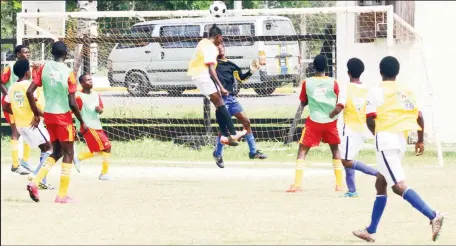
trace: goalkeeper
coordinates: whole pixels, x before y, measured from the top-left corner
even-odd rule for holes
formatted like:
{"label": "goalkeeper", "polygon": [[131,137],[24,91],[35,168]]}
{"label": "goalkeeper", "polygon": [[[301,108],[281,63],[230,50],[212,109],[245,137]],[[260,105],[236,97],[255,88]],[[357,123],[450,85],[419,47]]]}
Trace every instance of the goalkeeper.
{"label": "goalkeeper", "polygon": [[[249,159],[264,159],[268,157],[256,149],[254,136],[253,136],[249,119],[237,99],[234,91],[235,81],[236,80],[243,82],[259,69],[259,64],[257,60],[253,60],[249,70],[244,74],[240,68],[235,64],[227,59],[225,56],[225,48],[222,42],[218,47],[219,53],[217,60],[217,67],[216,69],[217,75],[224,88],[228,91],[228,95],[222,96],[222,98],[231,116],[235,116],[242,124],[247,132],[245,137],[249,147]],[[223,149],[223,143],[226,138],[222,138],[220,133],[216,141],[216,148],[213,153],[216,163],[220,168],[224,167],[222,155]]]}

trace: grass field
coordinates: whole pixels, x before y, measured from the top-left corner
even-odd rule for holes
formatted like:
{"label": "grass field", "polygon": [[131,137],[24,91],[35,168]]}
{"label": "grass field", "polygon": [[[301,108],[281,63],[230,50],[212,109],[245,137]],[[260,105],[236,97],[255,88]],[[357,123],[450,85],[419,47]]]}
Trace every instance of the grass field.
{"label": "grass field", "polygon": [[[285,190],[293,180],[293,164],[297,145],[285,146],[279,143],[259,142],[258,147],[271,157],[266,161],[251,161],[246,158],[247,148],[245,142],[236,148],[228,148],[225,153],[226,169],[220,169],[210,160],[211,147],[204,147],[199,151],[173,144],[149,140],[130,142],[114,142],[110,173],[115,180],[104,182],[98,181],[97,177],[101,167],[97,158],[84,162],[81,174],[73,170],[70,193],[79,203],[62,205],[52,203],[57,191],[41,191],[41,203],[31,202],[25,189],[26,177],[17,176],[10,172],[10,153],[8,141],[2,140],[1,221],[1,244],[106,244],[126,245],[137,244],[342,244],[363,244],[351,235],[352,230],[363,228],[369,222],[372,205],[375,194],[373,177],[357,174],[358,189],[361,195],[358,199],[341,198],[342,194],[334,192],[334,179],[332,168],[324,163],[329,163],[331,158],[325,146],[311,152],[310,159],[314,164],[305,168],[304,192],[297,194],[285,194]],[[411,152],[407,154],[404,164],[409,182],[429,203],[447,214],[439,244],[456,245],[456,224],[455,220],[456,196],[456,154],[449,149],[444,153],[446,164],[443,168],[436,167],[436,158],[431,146],[425,157],[414,157]],[[431,244],[431,229],[426,219],[400,198],[391,193],[377,236],[377,244]],[[57,165],[49,174],[49,182],[57,186],[60,169]],[[373,149],[368,148],[361,153],[360,159],[374,163]],[[36,162],[38,152],[33,152],[32,161]],[[78,145],[78,151],[84,150],[84,146]]]}

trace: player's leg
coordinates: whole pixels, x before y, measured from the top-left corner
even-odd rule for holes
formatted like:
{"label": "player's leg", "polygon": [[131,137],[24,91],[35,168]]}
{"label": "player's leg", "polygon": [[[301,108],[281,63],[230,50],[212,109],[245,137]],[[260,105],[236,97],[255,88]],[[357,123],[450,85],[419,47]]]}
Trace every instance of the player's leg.
{"label": "player's leg", "polygon": [[295,172],[295,181],[286,192],[292,192],[290,193],[302,191],[303,170],[305,162],[306,157],[311,147],[319,145],[321,137],[319,129],[315,127],[314,123],[306,122],[306,124],[302,131],[301,137],[299,141],[299,147],[296,161]]}
{"label": "player's leg", "polygon": [[243,109],[242,105],[241,105],[234,96],[231,100],[232,102],[229,109],[231,114],[235,116],[242,124],[246,132],[245,138],[247,143],[248,143],[249,149],[249,158],[252,159],[265,159],[268,157],[267,156],[256,149],[256,146],[255,139],[252,132],[250,121],[245,112]]}
{"label": "player's leg", "polygon": [[28,162],[30,157],[31,152],[31,148],[29,144],[27,144],[26,140],[25,142],[21,136],[19,136],[19,142],[18,140],[19,146],[18,144],[19,150],[19,156],[23,156],[22,157],[20,160],[20,165],[28,169],[33,172],[34,171],[33,168],[31,168]]}
{"label": "player's leg", "polygon": [[223,145],[221,140],[222,134],[223,133],[219,132],[216,138],[215,145],[215,149],[213,153],[213,157],[215,161],[217,166],[221,168],[224,168],[224,164],[223,157],[222,157],[224,145]]}
{"label": "player's leg", "polygon": [[95,133],[96,133],[98,138],[98,142],[102,144],[99,145],[100,154],[102,158],[102,168],[101,173],[99,176],[99,180],[110,180],[110,178],[108,174],[111,151],[111,145],[108,138],[106,134],[103,130],[96,130]]}
{"label": "player's leg", "polygon": [[410,203],[413,207],[425,216],[430,220],[432,227],[432,240],[435,241],[439,234],[444,218],[443,214],[440,213],[430,207],[420,196],[415,190],[407,186],[405,182],[405,175],[401,164],[403,155],[403,151],[395,150],[386,150],[381,152],[382,157],[388,168],[390,180],[389,180],[392,185],[392,189],[394,193],[400,196],[405,200]]}
{"label": "player's leg", "polygon": [[341,161],[339,149],[340,139],[337,126],[337,121],[325,124],[321,124],[322,130],[322,141],[329,144],[331,150],[332,156],[332,160],[336,181],[336,186],[335,191],[344,191],[343,178],[343,172],[342,168],[343,166]]}
{"label": "player's leg", "polygon": [[343,136],[341,143],[339,146],[340,154],[342,159],[342,163],[345,168],[346,177],[346,183],[349,191],[345,195],[345,197],[358,197],[358,194],[356,190],[355,179],[355,171],[357,170],[364,173],[370,175],[375,176],[379,172],[374,168],[370,167],[360,161],[354,159],[361,149],[364,143],[364,137],[360,134],[358,135],[354,134],[349,136]]}
{"label": "player's leg", "polygon": [[15,173],[17,173],[21,175],[28,175],[32,172],[29,169],[21,165],[20,166],[19,151],[19,141],[20,134],[17,129],[15,122],[14,124],[14,119],[13,115],[7,114],[9,113],[4,112],[4,115],[12,130],[11,141],[12,164],[11,171]]}
{"label": "player's leg", "polygon": [[374,234],[376,233],[377,229],[379,223],[387,203],[387,182],[384,176],[380,172],[377,176],[375,186],[377,193],[372,212],[370,225],[364,229],[355,231],[352,232],[355,236],[368,242],[375,242]]}
{"label": "player's leg", "polygon": [[[52,154],[52,145],[49,141],[45,143],[38,146],[39,147],[41,152],[40,155],[40,161],[38,166],[35,170],[33,174],[35,177],[44,164],[45,160]],[[45,190],[53,190],[54,188],[53,186],[48,183],[47,182],[47,176],[45,176],[39,184],[39,188]]]}

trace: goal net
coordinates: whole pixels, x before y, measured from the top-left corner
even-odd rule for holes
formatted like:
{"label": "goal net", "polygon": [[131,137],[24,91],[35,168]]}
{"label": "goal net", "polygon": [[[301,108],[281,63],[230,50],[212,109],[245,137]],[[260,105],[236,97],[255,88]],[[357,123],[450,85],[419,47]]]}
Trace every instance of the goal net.
{"label": "goal net", "polygon": [[[73,66],[77,54],[83,54],[79,73],[92,73],[95,89],[100,91],[105,108],[102,118],[104,128],[113,142],[118,156],[133,158],[198,161],[211,159],[214,140],[218,130],[214,115],[214,108],[209,101],[204,99],[186,74],[188,63],[194,53],[196,45],[215,22],[223,31],[226,57],[247,73],[252,58],[266,63],[246,81],[236,81],[233,90],[250,120],[257,147],[278,160],[288,157],[292,162],[307,112],[304,108],[302,112],[298,106],[301,81],[314,74],[312,59],[318,54],[324,54],[328,59],[327,75],[335,77],[342,87],[347,84],[346,61],[354,56],[364,61],[366,69],[361,79],[370,88],[381,80],[378,70],[379,60],[388,55],[396,56],[401,63],[401,72],[398,79],[415,89],[426,120],[426,141],[436,147],[433,163],[442,163],[437,127],[433,113],[432,89],[427,78],[426,64],[420,46],[420,38],[411,26],[393,13],[391,6],[347,8],[333,7],[290,9],[257,9],[229,10],[227,16],[215,19],[209,16],[209,11],[84,12],[34,13],[19,13],[17,35],[18,41],[30,47],[32,60],[42,62],[51,59],[50,50],[53,40],[62,39],[70,49],[68,65]],[[229,154],[234,158],[242,159],[248,152],[246,143],[234,148],[229,148]],[[44,21],[62,21],[65,27],[61,32],[47,28]],[[235,120],[238,130],[242,129],[241,121]],[[416,141],[416,136],[411,134],[409,143]]]}

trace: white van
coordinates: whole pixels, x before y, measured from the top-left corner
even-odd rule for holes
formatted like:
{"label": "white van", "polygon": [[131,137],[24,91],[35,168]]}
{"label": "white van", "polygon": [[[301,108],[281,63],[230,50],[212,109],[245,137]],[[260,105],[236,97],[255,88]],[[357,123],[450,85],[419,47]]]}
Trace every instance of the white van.
{"label": "white van", "polygon": [[[170,42],[137,44],[132,45],[116,44],[108,58],[108,77],[112,86],[124,85],[131,95],[143,95],[151,91],[165,90],[172,95],[180,95],[184,90],[196,88],[192,82],[190,77],[186,75],[189,61],[194,54],[197,41],[177,41],[168,40]],[[226,57],[246,71],[252,59],[266,58],[266,64],[245,83],[237,83],[242,88],[253,88],[259,95],[269,95],[278,87],[285,83],[292,82],[296,83],[299,79],[300,69],[300,49],[297,41],[268,41],[264,42],[242,41],[225,41]],[[269,36],[294,35],[295,31],[291,22],[287,17],[273,16],[240,16],[220,19],[215,22],[222,31],[224,36]],[[214,19],[202,18],[194,18],[190,19],[171,19],[141,22],[131,26],[131,32],[135,34],[150,35],[154,37],[189,36],[187,37],[203,36],[209,29],[214,24]]]}

